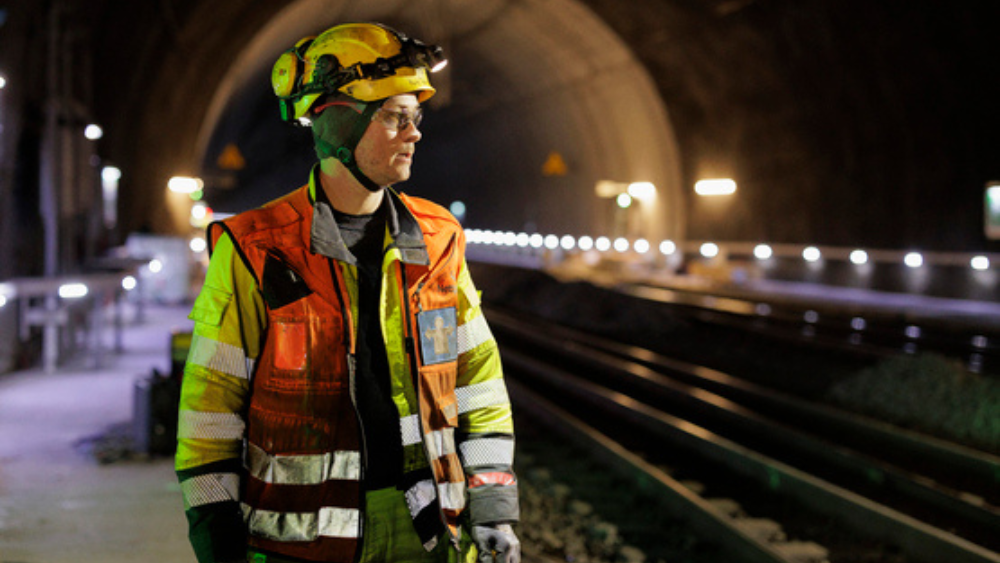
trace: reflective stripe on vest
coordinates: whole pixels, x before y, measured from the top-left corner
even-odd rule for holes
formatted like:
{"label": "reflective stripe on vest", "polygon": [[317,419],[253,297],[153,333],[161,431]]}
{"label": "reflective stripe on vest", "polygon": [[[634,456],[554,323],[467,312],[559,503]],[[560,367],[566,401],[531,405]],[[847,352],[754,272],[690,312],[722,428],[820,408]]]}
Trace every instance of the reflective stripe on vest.
{"label": "reflective stripe on vest", "polygon": [[464,508],[466,503],[465,493],[467,485],[463,482],[446,482],[438,485],[437,489],[442,508],[446,510],[460,510]]}
{"label": "reflective stripe on vest", "polygon": [[428,479],[417,482],[405,492],[405,497],[411,514],[417,514],[431,505],[436,498],[433,481]]}
{"label": "reflective stripe on vest", "polygon": [[416,531],[425,549],[430,552],[437,545],[438,539],[436,522],[438,522],[438,505],[435,501],[437,497],[433,480],[425,479],[417,482],[404,493],[408,508],[413,519]]}
{"label": "reflective stripe on vest", "polygon": [[272,456],[259,447],[248,443],[247,458],[249,474],[253,477],[268,484],[287,485],[317,485],[329,480],[359,480],[361,471],[360,451],[339,451],[308,455],[284,455]]}
{"label": "reflective stripe on vest", "polygon": [[254,535],[281,542],[304,542],[313,541],[321,537],[325,537],[355,539],[359,537],[360,525],[360,511],[356,509],[333,507],[323,507],[316,513],[288,513],[254,509],[244,503],[242,507],[249,531]]}
{"label": "reflective stripe on vest", "polygon": [[437,459],[457,452],[455,442],[455,434],[453,428],[446,428],[441,430],[433,431],[425,435],[424,442],[426,446],[428,455],[431,460]]}

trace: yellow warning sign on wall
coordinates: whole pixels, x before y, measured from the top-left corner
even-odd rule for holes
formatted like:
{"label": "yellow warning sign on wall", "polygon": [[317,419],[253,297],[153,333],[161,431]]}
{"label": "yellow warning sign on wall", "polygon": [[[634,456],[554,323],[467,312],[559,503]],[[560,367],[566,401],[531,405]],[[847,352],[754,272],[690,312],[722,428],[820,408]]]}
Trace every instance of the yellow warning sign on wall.
{"label": "yellow warning sign on wall", "polygon": [[245,166],[245,160],[238,148],[234,143],[229,143],[222,151],[217,160],[217,164],[221,170],[242,170]]}
{"label": "yellow warning sign on wall", "polygon": [[544,176],[565,176],[568,171],[567,165],[560,153],[553,151],[548,156],[542,168],[542,172]]}

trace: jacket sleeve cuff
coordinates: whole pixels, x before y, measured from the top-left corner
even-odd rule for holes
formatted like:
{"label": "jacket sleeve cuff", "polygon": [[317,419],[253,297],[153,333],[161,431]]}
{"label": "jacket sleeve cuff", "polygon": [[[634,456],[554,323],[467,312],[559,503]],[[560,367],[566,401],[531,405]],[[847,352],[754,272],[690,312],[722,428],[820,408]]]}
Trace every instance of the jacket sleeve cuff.
{"label": "jacket sleeve cuff", "polygon": [[488,486],[478,487],[469,491],[469,511],[470,525],[478,525],[508,523],[516,523],[519,519],[519,507],[517,485],[506,485],[504,486]]}
{"label": "jacket sleeve cuff", "polygon": [[189,522],[189,538],[199,563],[211,563],[246,560],[247,547],[246,528],[237,502],[223,502],[189,509],[185,512]]}

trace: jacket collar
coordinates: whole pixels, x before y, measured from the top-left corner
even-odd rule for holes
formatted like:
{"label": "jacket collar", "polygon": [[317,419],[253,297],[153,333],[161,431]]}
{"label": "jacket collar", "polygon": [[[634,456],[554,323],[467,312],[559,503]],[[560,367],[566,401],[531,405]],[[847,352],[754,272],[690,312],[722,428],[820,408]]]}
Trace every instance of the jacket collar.
{"label": "jacket collar", "polygon": [[[313,207],[313,213],[310,237],[310,248],[312,252],[356,266],[358,261],[345,245],[334,216],[333,209],[322,192],[319,176],[320,170],[318,163],[311,172],[308,186],[309,200]],[[387,224],[391,240],[389,244],[399,250],[402,263],[414,265],[429,265],[429,257],[420,226],[413,214],[393,189],[388,187],[384,190],[388,211]]]}

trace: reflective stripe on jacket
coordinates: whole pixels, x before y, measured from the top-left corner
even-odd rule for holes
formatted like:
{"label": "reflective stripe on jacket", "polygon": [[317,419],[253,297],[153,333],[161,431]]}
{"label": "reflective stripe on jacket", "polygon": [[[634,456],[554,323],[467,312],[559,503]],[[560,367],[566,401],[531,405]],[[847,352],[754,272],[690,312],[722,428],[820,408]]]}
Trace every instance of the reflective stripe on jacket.
{"label": "reflective stripe on jacket", "polygon": [[[254,211],[244,213],[212,227],[213,253],[206,281],[190,315],[197,323],[182,390],[177,465],[191,528],[191,538],[200,561],[215,561],[237,553],[247,545],[306,560],[352,561],[359,545],[364,464],[359,422],[351,394],[358,278],[353,258],[343,244],[328,205],[314,204],[315,172],[309,185]],[[513,439],[510,410],[495,342],[487,325],[464,260],[464,236],[458,223],[438,205],[386,191],[390,209],[384,257],[380,313],[404,451],[404,488],[418,534],[430,550],[446,527],[451,538],[457,538],[458,517],[468,504],[472,522],[517,520],[516,483],[512,473]]]}

